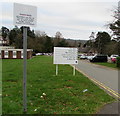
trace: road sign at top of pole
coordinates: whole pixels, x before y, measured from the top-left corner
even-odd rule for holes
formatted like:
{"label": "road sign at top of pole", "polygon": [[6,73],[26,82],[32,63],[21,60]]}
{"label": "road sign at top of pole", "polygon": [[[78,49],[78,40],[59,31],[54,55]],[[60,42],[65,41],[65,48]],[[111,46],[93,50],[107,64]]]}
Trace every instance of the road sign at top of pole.
{"label": "road sign at top of pole", "polygon": [[14,25],[21,26],[26,26],[35,27],[37,23],[37,7],[29,5],[25,5],[16,3],[14,3]]}

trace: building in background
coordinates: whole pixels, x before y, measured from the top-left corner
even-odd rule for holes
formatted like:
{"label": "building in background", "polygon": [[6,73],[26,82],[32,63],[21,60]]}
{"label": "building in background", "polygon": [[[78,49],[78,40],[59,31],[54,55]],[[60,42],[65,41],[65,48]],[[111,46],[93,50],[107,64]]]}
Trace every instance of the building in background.
{"label": "building in background", "polygon": [[[23,49],[15,49],[14,47],[10,46],[4,46],[7,44],[7,40],[3,40],[1,36],[0,38],[0,59],[23,59]],[[27,49],[27,59],[28,59],[32,58],[32,54],[33,50],[31,49]]]}

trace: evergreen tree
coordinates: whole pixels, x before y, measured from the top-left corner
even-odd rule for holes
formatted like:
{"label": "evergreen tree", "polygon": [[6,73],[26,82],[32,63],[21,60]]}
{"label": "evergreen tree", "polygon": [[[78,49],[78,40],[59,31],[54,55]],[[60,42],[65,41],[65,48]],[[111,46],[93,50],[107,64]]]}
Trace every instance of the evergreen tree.
{"label": "evergreen tree", "polygon": [[45,53],[52,53],[53,51],[53,44],[52,39],[48,36],[46,36],[46,40],[44,46],[45,47],[44,50]]}
{"label": "evergreen tree", "polygon": [[107,44],[111,41],[111,39],[110,35],[106,32],[98,32],[96,36],[96,38],[94,43],[94,47],[97,49],[98,53],[103,54],[104,53],[104,49]]}

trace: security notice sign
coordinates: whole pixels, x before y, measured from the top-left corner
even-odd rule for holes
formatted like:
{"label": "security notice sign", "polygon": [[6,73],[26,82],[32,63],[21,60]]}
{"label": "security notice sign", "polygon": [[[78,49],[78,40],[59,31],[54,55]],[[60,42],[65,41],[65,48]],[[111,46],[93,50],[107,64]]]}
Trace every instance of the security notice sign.
{"label": "security notice sign", "polygon": [[54,47],[54,64],[78,64],[77,55],[78,49],[77,48],[73,48],[61,47]]}
{"label": "security notice sign", "polygon": [[21,26],[31,26],[29,27],[34,26],[32,27],[36,26],[37,18],[37,7],[33,6],[20,4],[16,3],[14,3],[14,25]]}

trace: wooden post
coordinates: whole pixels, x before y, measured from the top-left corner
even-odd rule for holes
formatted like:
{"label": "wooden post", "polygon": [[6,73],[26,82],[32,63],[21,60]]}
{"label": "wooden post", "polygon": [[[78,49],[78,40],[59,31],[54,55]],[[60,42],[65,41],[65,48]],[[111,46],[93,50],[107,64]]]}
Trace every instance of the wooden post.
{"label": "wooden post", "polygon": [[75,65],[73,65],[73,76],[75,76]]}

